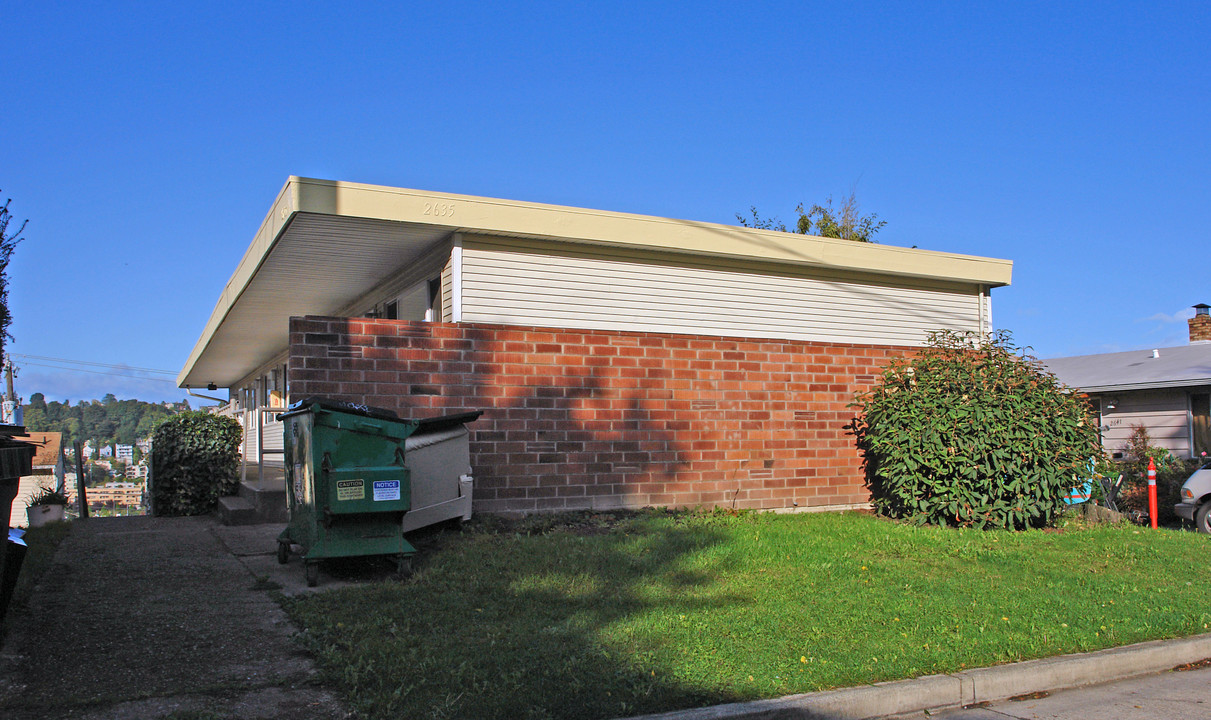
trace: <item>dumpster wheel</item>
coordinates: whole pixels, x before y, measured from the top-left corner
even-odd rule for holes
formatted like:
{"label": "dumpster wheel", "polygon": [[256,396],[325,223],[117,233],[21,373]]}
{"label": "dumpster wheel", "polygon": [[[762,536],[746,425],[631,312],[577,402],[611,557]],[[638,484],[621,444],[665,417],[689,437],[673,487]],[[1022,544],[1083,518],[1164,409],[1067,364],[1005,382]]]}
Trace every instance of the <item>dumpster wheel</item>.
{"label": "dumpster wheel", "polygon": [[277,561],[281,564],[287,564],[291,553],[291,546],[289,542],[280,540],[278,541],[277,556]]}
{"label": "dumpster wheel", "polygon": [[315,587],[318,583],[319,567],[318,563],[309,563],[305,565],[305,574],[306,582],[308,587]]}
{"label": "dumpster wheel", "polygon": [[413,571],[412,564],[412,557],[402,555],[397,558],[396,578],[401,579],[405,579],[411,576]]}

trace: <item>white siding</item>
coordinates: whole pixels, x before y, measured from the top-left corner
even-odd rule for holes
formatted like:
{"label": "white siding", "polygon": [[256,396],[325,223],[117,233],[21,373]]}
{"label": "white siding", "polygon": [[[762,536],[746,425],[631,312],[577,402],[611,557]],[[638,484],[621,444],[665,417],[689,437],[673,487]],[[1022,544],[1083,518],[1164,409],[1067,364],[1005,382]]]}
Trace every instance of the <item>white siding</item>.
{"label": "white siding", "polygon": [[448,259],[442,270],[440,278],[440,312],[434,314],[443,322],[453,322],[453,269],[452,262]]}
{"label": "white siding", "polygon": [[[1186,390],[1154,390],[1116,393],[1101,395],[1102,411],[1103,445],[1110,454],[1121,452],[1132,432],[1133,426],[1142,424],[1147,428],[1153,444],[1165,448],[1178,457],[1190,458],[1190,435],[1188,419],[1188,401]],[[1110,397],[1117,401],[1114,409],[1106,408]]]}
{"label": "white siding", "polygon": [[607,248],[571,249],[548,242],[466,238],[463,253],[463,321],[547,326],[817,340],[840,342],[921,345],[928,331],[940,329],[980,330],[980,287],[859,275],[843,272],[812,272],[707,259],[627,252]]}

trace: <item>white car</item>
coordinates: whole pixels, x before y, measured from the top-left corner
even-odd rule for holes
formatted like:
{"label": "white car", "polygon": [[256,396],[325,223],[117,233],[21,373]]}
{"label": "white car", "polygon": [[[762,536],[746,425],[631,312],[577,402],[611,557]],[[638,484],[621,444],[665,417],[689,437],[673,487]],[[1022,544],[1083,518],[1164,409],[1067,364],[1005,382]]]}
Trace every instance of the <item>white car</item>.
{"label": "white car", "polygon": [[1175,513],[1180,517],[1193,521],[1199,532],[1211,534],[1211,462],[1205,462],[1200,468],[1191,475],[1183,485],[1180,492],[1180,502],[1174,506]]}

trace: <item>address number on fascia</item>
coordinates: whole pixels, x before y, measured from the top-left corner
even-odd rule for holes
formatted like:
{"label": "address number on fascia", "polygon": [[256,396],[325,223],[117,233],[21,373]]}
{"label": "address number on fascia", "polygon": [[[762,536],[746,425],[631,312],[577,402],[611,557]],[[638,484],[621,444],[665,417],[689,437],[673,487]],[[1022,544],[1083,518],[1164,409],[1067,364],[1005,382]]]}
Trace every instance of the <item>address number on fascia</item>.
{"label": "address number on fascia", "polygon": [[452,203],[426,202],[424,204],[423,215],[437,217],[452,217],[455,212],[455,205]]}

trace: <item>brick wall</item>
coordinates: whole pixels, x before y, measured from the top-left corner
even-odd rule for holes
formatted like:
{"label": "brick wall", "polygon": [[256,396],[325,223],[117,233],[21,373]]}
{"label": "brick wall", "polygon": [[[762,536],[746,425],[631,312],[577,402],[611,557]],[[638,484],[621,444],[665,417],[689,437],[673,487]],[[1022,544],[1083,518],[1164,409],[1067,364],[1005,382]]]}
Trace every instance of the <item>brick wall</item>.
{"label": "brick wall", "polygon": [[290,318],[290,397],[327,396],[392,409],[409,418],[473,409],[486,411],[470,428],[476,512],[632,507],[652,505],[778,508],[842,505],[868,502],[859,455],[849,431],[854,392],[875,382],[880,366],[908,348],[665,334],[551,329],[479,324],[445,324],[348,318]]}
{"label": "brick wall", "polygon": [[1190,342],[1194,342],[1211,341],[1211,315],[1197,314],[1188,320]]}

